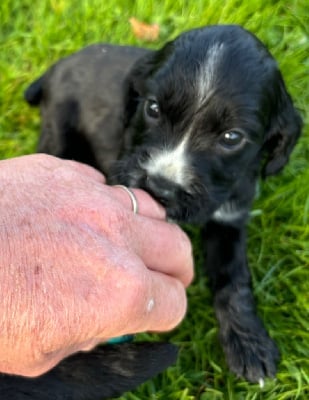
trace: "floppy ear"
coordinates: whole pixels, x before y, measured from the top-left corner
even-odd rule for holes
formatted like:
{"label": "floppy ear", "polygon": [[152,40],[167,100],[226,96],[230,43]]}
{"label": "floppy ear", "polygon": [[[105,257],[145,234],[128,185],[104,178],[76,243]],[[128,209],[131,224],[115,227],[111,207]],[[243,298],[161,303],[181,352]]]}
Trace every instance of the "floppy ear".
{"label": "floppy ear", "polygon": [[172,50],[173,42],[168,42],[163,48],[157,51],[149,50],[143,57],[139,58],[133,66],[131,70],[126,79],[125,86],[125,105],[126,115],[125,117],[126,125],[128,125],[130,120],[136,111],[141,95],[147,91],[146,83],[147,79],[153,75],[166,59],[169,55]]}
{"label": "floppy ear", "polygon": [[124,118],[125,124],[125,128],[130,125],[131,120],[135,113],[137,109],[140,99],[140,93],[142,92],[146,78],[151,74],[153,62],[152,61],[156,52],[150,50],[146,54],[137,60],[126,78],[124,84],[124,102],[125,106],[124,108],[125,114]]}
{"label": "floppy ear", "polygon": [[139,93],[144,90],[144,84],[145,80],[151,75],[156,68],[157,62],[156,63],[157,55],[157,51],[149,51],[149,53],[138,59],[133,66],[127,78],[127,82],[130,87]]}
{"label": "floppy ear", "polygon": [[288,161],[290,155],[300,135],[302,126],[302,120],[298,112],[294,107],[292,100],[286,89],[280,73],[279,80],[279,86],[276,98],[277,105],[271,119],[270,128],[266,136],[266,140],[263,146],[263,149],[265,156],[264,164],[262,170],[262,177],[264,178],[270,175],[278,174]]}

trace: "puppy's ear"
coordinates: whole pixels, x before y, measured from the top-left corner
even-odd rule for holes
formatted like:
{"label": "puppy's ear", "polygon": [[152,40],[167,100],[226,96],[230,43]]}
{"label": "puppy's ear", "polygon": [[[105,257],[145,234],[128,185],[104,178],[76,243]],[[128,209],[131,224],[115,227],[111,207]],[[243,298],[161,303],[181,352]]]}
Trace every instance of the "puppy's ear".
{"label": "puppy's ear", "polygon": [[262,170],[262,177],[264,178],[270,175],[278,174],[288,161],[290,155],[300,135],[302,126],[302,120],[299,114],[293,105],[291,98],[286,89],[280,73],[279,80],[279,85],[275,101],[277,105],[271,119],[270,128],[267,133],[263,148],[265,156],[264,164]]}
{"label": "puppy's ear", "polygon": [[147,91],[147,80],[153,75],[166,59],[169,55],[173,46],[173,42],[168,42],[163,48],[157,51],[152,50],[148,50],[145,55],[137,60],[133,66],[125,81],[125,126],[128,126],[137,109],[139,103],[142,97]]}
{"label": "puppy's ear", "polygon": [[125,124],[125,128],[129,126],[132,118],[136,112],[139,103],[142,90],[143,90],[145,81],[150,74],[151,74],[153,62],[152,61],[156,52],[149,50],[146,54],[136,61],[128,75],[125,80],[124,85],[124,102],[125,106],[124,108],[125,114],[124,118]]}
{"label": "puppy's ear", "polygon": [[135,90],[139,93],[144,92],[145,88],[145,83],[146,79],[150,77],[162,64],[169,54],[172,46],[172,42],[168,42],[161,50],[155,51],[149,50],[143,57],[139,58],[133,66],[127,80]]}

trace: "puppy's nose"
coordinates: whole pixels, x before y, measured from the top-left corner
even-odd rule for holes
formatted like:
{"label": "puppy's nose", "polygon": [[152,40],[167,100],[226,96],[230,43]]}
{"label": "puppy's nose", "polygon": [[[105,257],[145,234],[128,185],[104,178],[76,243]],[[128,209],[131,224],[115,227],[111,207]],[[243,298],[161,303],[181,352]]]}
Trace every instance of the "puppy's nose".
{"label": "puppy's nose", "polygon": [[176,189],[175,185],[171,182],[164,178],[158,175],[154,176],[147,176],[145,180],[145,190],[149,192],[154,197],[164,206],[168,206],[175,200],[176,194]]}

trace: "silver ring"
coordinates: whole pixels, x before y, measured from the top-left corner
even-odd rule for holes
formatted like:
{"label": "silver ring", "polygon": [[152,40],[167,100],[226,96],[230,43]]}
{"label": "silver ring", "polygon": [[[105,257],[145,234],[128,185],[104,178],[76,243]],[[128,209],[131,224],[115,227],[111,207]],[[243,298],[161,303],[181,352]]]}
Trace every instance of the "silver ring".
{"label": "silver ring", "polygon": [[135,214],[139,213],[138,212],[138,204],[137,199],[134,193],[127,187],[123,185],[115,185],[115,187],[118,187],[124,190],[129,196],[131,200],[133,212]]}

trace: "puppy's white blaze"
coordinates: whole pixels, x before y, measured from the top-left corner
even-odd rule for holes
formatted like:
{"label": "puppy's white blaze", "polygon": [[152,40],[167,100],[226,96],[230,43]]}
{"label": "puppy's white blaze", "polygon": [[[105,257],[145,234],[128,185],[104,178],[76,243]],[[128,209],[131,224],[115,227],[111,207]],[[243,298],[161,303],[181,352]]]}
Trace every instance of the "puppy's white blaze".
{"label": "puppy's white blaze", "polygon": [[197,82],[197,88],[198,100],[201,102],[206,100],[211,95],[213,87],[214,87],[216,78],[216,72],[221,58],[224,51],[224,43],[216,43],[208,50],[206,55],[205,62],[200,66],[200,70]]}
{"label": "puppy's white blaze", "polygon": [[229,223],[227,222],[232,222],[245,215],[245,211],[241,209],[236,208],[234,204],[230,202],[228,202],[224,204],[217,210],[216,210],[212,216],[212,220],[213,219],[219,222],[224,222]]}
{"label": "puppy's white blaze", "polygon": [[188,134],[174,149],[170,149],[166,148],[161,150],[155,150],[152,154],[151,152],[149,159],[142,165],[150,176],[159,175],[180,185],[181,186],[186,186],[189,182],[190,177],[189,170],[190,169],[189,164],[188,156],[186,151],[188,139]]}

